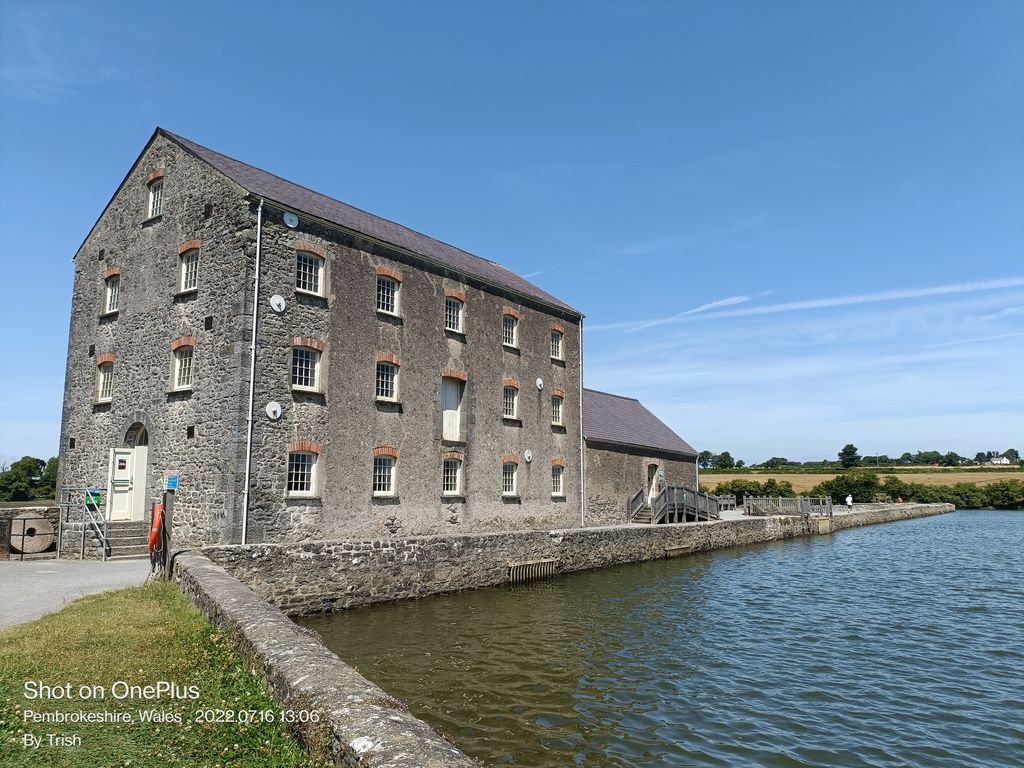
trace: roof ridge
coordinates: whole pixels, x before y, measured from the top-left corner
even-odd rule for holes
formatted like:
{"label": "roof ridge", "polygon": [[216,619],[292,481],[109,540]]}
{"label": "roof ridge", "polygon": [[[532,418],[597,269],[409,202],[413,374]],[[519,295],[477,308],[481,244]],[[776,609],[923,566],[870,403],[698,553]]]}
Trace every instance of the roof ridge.
{"label": "roof ridge", "polygon": [[583,391],[605,395],[610,397],[614,397],[619,399],[628,400],[640,403],[639,399],[635,397],[631,397],[585,387]]}
{"label": "roof ridge", "polygon": [[[499,262],[479,256],[462,248],[380,215],[374,213],[300,183],[295,182],[280,175],[225,154],[159,126],[156,130],[181,146],[199,159],[205,161],[205,159],[199,156],[187,145],[191,145],[229,161],[263,173],[291,186],[297,187],[310,193],[327,199],[334,203],[344,206],[366,216],[375,218],[386,223],[403,229],[417,236],[459,253],[465,256],[485,262],[517,278],[525,280],[523,277]],[[232,181],[253,192],[249,185],[237,179]],[[558,300],[565,307],[572,308]]]}

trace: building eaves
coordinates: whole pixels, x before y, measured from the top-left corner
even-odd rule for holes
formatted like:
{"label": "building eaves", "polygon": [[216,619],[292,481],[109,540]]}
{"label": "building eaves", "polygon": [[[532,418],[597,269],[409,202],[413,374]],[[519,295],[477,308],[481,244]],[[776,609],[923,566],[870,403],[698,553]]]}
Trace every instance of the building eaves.
{"label": "building eaves", "polygon": [[265,198],[283,208],[304,214],[410,253],[426,261],[478,280],[483,283],[549,306],[574,317],[581,318],[582,313],[499,264],[477,256],[413,230],[204,147],[159,127],[158,132],[199,159],[207,163],[252,194]]}

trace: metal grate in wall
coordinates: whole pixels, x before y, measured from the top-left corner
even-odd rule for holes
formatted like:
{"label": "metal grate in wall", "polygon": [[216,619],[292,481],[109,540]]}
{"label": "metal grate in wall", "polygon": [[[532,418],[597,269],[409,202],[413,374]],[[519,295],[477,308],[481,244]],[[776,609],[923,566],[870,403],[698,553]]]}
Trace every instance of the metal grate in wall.
{"label": "metal grate in wall", "polygon": [[556,576],[556,559],[541,559],[532,561],[512,562],[508,563],[510,583],[515,584]]}

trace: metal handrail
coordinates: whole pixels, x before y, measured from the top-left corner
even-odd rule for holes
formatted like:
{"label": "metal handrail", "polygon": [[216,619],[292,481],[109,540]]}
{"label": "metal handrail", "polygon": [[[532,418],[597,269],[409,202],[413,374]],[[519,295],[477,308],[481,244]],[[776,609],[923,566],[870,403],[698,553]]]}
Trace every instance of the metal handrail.
{"label": "metal handrail", "polygon": [[807,517],[814,515],[832,516],[832,497],[753,497],[749,496],[744,499],[744,514],[750,516],[796,516]]}
{"label": "metal handrail", "polygon": [[100,544],[102,558],[105,562],[110,552],[106,515],[101,513],[106,490],[93,486],[68,486],[60,488],[59,499],[60,514],[58,524],[58,559],[61,555],[65,523],[82,522],[80,549],[80,556],[83,560],[85,556],[86,533],[90,528],[95,532]]}

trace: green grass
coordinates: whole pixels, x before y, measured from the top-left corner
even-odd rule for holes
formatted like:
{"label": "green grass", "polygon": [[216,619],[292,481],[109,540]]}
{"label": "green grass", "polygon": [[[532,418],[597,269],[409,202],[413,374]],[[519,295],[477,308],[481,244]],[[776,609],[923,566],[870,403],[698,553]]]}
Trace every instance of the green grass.
{"label": "green grass", "polygon": [[0,501],[0,508],[38,507],[52,507],[57,506],[57,502],[52,499],[34,499],[23,501]]}
{"label": "green grass", "polygon": [[[194,724],[194,710],[209,707],[237,710],[274,710],[279,721],[280,711],[264,691],[258,678],[244,666],[227,636],[207,623],[172,583],[160,582],[76,600],[56,614],[0,632],[0,766],[130,766],[311,767],[325,764],[312,759],[279,722],[253,724]],[[111,696],[111,684],[117,681],[149,686],[160,680],[198,686],[199,700],[119,701]],[[39,710],[133,712],[134,724],[23,724],[22,708]],[[40,680],[48,684],[103,685],[108,693],[105,701],[26,701],[24,694],[25,680]],[[137,713],[141,708],[181,714],[183,723],[137,723]],[[80,735],[81,747],[48,747],[45,743],[45,734]],[[22,740],[24,732],[43,737],[45,745],[34,751],[25,751]]]}

